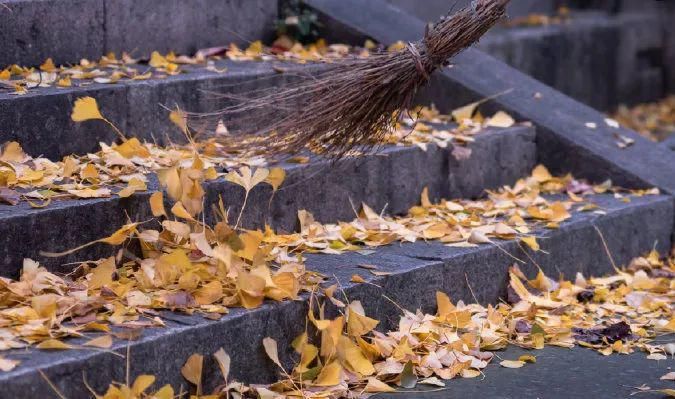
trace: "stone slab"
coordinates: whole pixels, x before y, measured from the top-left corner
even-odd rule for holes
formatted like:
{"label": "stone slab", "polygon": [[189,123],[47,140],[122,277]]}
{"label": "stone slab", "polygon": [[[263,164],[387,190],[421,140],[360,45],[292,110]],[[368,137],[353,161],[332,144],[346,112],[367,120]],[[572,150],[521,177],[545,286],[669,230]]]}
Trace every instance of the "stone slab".
{"label": "stone slab", "polygon": [[[342,255],[307,255],[307,267],[338,279],[350,300],[361,300],[368,315],[382,321],[379,329],[386,330],[397,324],[399,309],[383,297],[383,293],[404,308],[434,312],[436,289],[446,292],[455,300],[472,301],[474,293],[480,303],[494,303],[505,295],[508,278],[508,268],[514,261],[505,252],[521,258],[528,264],[522,265],[524,273],[534,275],[538,269],[522,252],[522,248],[514,241],[501,241],[496,245],[484,245],[473,248],[451,248],[435,242],[395,245],[379,248],[372,254],[347,253]],[[261,308],[250,311],[234,309],[219,321],[209,321],[201,317],[167,313],[167,328],[147,329],[140,340],[128,343],[131,357],[129,373],[133,377],[145,373],[157,375],[157,384],[181,382],[180,368],[192,353],[206,354],[205,377],[209,389],[219,382],[217,367],[210,355],[221,347],[232,356],[231,378],[248,383],[275,381],[278,371],[265,355],[260,341],[268,335],[278,341],[282,360],[286,365],[291,362],[292,354],[287,351],[291,340],[305,329],[305,318],[308,304],[305,296],[301,301],[266,304]],[[558,230],[537,232],[544,252],[528,254],[552,278],[561,274],[570,277],[580,272],[590,275],[600,275],[614,270],[594,225],[601,230],[616,264],[626,264],[633,257],[655,248],[662,251],[668,251],[672,226],[668,221],[673,219],[673,202],[666,196],[645,196],[625,203],[608,195],[599,195],[592,198],[607,214],[577,213]],[[0,374],[0,397],[41,397],[52,394],[37,370],[43,371],[65,396],[71,398],[86,397],[88,393],[83,383],[83,370],[87,383],[101,393],[111,380],[124,381],[127,361],[108,352],[88,350],[58,351],[17,350],[3,353],[6,357],[23,360],[14,371]],[[364,263],[373,264],[393,275],[377,278],[358,266]],[[113,350],[122,354],[127,350],[127,342],[115,342]],[[368,284],[350,283],[352,274],[361,274]],[[337,310],[328,308],[328,316],[334,315]]]}
{"label": "stone slab", "polygon": [[111,51],[119,53],[126,51],[137,57],[147,56],[154,50],[164,53],[171,51],[183,54],[191,54],[201,48],[226,45],[232,42],[241,44],[263,38],[268,39],[273,32],[278,10],[276,0],[192,0],[188,2],[180,0],[5,0],[0,8],[0,18],[3,22],[0,38],[4,48],[0,55],[0,69],[14,63],[31,66],[40,65],[47,57],[52,57],[57,64],[78,63],[82,58],[97,59]]}
{"label": "stone slab", "polygon": [[217,69],[227,69],[225,73],[210,71],[203,67],[181,67],[185,73],[165,78],[133,81],[127,80],[112,84],[93,84],[82,87],[60,88],[55,87],[34,89],[21,97],[5,92],[0,94],[0,143],[14,140],[19,142],[29,154],[37,155],[41,154],[51,159],[59,160],[64,156],[75,153],[79,154],[96,151],[100,142],[113,142],[116,138],[114,131],[102,121],[73,122],[70,117],[75,99],[90,96],[96,99],[103,115],[127,135],[162,144],[184,140],[182,132],[169,119],[169,110],[177,107],[190,112],[204,113],[214,111],[228,103],[216,97],[219,93],[240,94],[247,91],[284,84],[293,77],[293,73],[310,73],[315,67],[303,67],[296,64],[281,64],[291,73],[281,74],[273,70],[277,63],[221,61],[216,64]]}
{"label": "stone slab", "polygon": [[[647,13],[630,13],[614,15],[598,12],[575,12],[567,23],[536,27],[496,28],[489,32],[476,47],[528,75],[598,110],[609,111],[614,109],[620,104],[632,104],[660,99],[665,95],[664,74],[666,67],[660,55],[665,44],[660,15]],[[596,84],[601,79],[603,84]]]}
{"label": "stone slab", "polygon": [[[451,154],[452,148],[441,149],[431,145],[426,152],[416,147],[388,147],[379,152],[356,158],[345,159],[336,164],[318,158],[307,164],[281,164],[288,171],[286,180],[270,205],[271,187],[261,184],[251,192],[242,220],[247,228],[262,228],[267,223],[281,231],[295,231],[297,223],[297,210],[307,209],[321,222],[333,222],[354,219],[354,208],[359,209],[361,203],[366,203],[379,211],[384,209],[389,214],[405,213],[411,206],[418,204],[423,187],[428,187],[432,199],[482,196],[485,190],[513,183],[519,178],[529,174],[536,161],[535,133],[531,127],[517,126],[480,134],[471,145],[472,157],[459,163]],[[151,175],[148,192],[137,194],[127,199],[113,198],[106,199],[57,201],[43,209],[33,209],[25,202],[16,206],[0,205],[0,275],[18,277],[23,258],[31,258],[56,271],[67,273],[75,267],[71,262],[95,259],[112,255],[113,249],[104,245],[97,245],[62,258],[46,258],[39,255],[39,251],[62,252],[109,235],[125,223],[128,215],[134,221],[152,220],[148,202],[149,195],[159,188],[156,179]],[[206,183],[206,210],[222,196],[224,206],[231,209],[230,216],[236,219],[244,198],[244,190],[222,179]],[[207,222],[213,222],[211,213],[207,211]]]}
{"label": "stone slab", "polygon": [[[539,159],[556,172],[572,172],[576,175],[596,180],[611,178],[616,184],[624,186],[655,186],[670,194],[675,194],[675,157],[672,152],[651,142],[632,131],[612,128],[606,125],[604,115],[560,93],[479,50],[471,48],[453,59],[454,65],[437,74],[428,91],[433,94],[432,100],[444,110],[501,93],[492,103],[495,109],[504,109],[519,118],[531,121],[537,128]],[[309,4],[335,23],[351,29],[355,33],[371,37],[383,43],[389,43],[399,40],[418,40],[424,34],[424,22],[381,0],[374,0],[364,3],[357,0],[345,0],[337,3],[327,0],[306,0]],[[617,146],[616,134],[635,140],[635,144],[624,150]],[[588,122],[596,123],[597,129],[586,126]],[[473,96],[465,96],[467,89]]]}
{"label": "stone slab", "polygon": [[[419,385],[414,391],[400,390],[395,393],[377,395],[381,399],[397,399],[403,397],[412,397],[419,399],[476,398],[511,399],[533,399],[537,398],[556,399],[581,398],[633,398],[639,387],[645,385],[654,390],[665,389],[672,389],[672,381],[660,380],[660,377],[670,372],[675,365],[675,360],[655,361],[646,359],[646,353],[638,352],[628,355],[613,355],[606,357],[586,348],[577,347],[573,349],[549,347],[539,351],[530,351],[515,347],[510,347],[504,351],[496,352],[500,359],[515,360],[524,355],[535,355],[538,362],[517,370],[500,367],[498,358],[484,370],[485,378],[465,379],[457,379],[446,382],[446,389],[439,390],[429,386]],[[661,397],[656,393],[650,393],[656,398]]]}

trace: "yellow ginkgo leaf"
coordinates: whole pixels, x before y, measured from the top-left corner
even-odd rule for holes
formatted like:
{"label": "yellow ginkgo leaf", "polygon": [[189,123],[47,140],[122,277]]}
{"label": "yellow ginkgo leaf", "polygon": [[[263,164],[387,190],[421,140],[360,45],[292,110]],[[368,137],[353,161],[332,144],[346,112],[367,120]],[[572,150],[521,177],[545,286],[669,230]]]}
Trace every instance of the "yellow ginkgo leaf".
{"label": "yellow ginkgo leaf", "polygon": [[491,127],[506,128],[513,126],[515,124],[515,120],[507,113],[503,111],[498,111],[495,115],[488,119],[486,125]]}
{"label": "yellow ginkgo leaf", "polygon": [[524,243],[535,252],[540,250],[540,246],[534,236],[528,236],[520,238],[522,239],[520,240]]}
{"label": "yellow ginkgo leaf", "polygon": [[477,108],[482,102],[480,100],[479,102],[475,102],[456,109],[452,111],[452,115],[454,120],[459,123],[467,119],[471,119]]}
{"label": "yellow ginkgo leaf", "polygon": [[188,132],[187,118],[187,114],[183,111],[177,108],[177,109],[170,112],[169,119],[184,132]]}
{"label": "yellow ginkgo leaf", "polygon": [[133,394],[137,397],[141,397],[141,396],[155,381],[155,376],[151,375],[141,375],[137,377],[132,386],[132,390]]}
{"label": "yellow ginkgo leaf", "polygon": [[181,369],[181,373],[185,379],[196,386],[198,395],[201,391],[201,384],[203,364],[203,356],[198,354],[194,354],[189,357],[189,359]]}
{"label": "yellow ginkgo leaf", "polygon": [[263,344],[265,351],[268,356],[278,367],[283,368],[283,367],[279,359],[278,352],[278,346],[276,340],[269,337],[263,338]]}
{"label": "yellow ginkgo leaf", "polygon": [[227,381],[229,376],[231,360],[229,355],[221,348],[213,355],[215,357],[221,371],[224,380]]}
{"label": "yellow ginkgo leaf", "polygon": [[277,191],[284,181],[286,176],[286,171],[282,168],[273,168],[269,170],[269,173],[265,181],[266,182],[271,185],[274,191]]}
{"label": "yellow ginkgo leaf", "polygon": [[340,383],[342,379],[342,374],[343,370],[341,366],[337,360],[323,367],[317,378],[312,385],[319,386],[332,386],[336,385]]}
{"label": "yellow ginkgo leaf", "polygon": [[244,166],[238,172],[234,171],[229,172],[225,177],[226,180],[232,183],[239,185],[245,189],[245,195],[243,203],[236,221],[235,228],[239,226],[240,221],[247,203],[248,196],[252,188],[266,180],[270,173],[269,169],[259,168],[253,173],[248,166]]}
{"label": "yellow ginkgo leaf", "polygon": [[243,166],[245,167],[240,168],[239,172],[233,171],[229,172],[225,177],[226,180],[230,182],[238,185],[244,188],[247,193],[253,188],[259,184],[266,180],[270,173],[269,169],[259,168],[253,173],[248,166]]}
{"label": "yellow ginkgo leaf", "polygon": [[111,347],[113,342],[112,337],[109,335],[104,335],[99,337],[98,337],[91,340],[83,344],[85,346],[101,348],[106,349]]}
{"label": "yellow ginkgo leaf", "polygon": [[74,106],[73,111],[71,115],[72,120],[76,122],[80,122],[90,120],[101,119],[105,119],[100,112],[96,100],[92,97],[83,97],[76,100]]}
{"label": "yellow ginkgo leaf", "polygon": [[152,194],[149,201],[152,213],[155,217],[166,216],[166,212],[164,206],[163,193],[160,191]]}
{"label": "yellow ginkgo leaf", "polygon": [[72,346],[65,343],[56,339],[49,339],[42,342],[36,346],[38,349],[49,350],[63,350],[70,349],[73,347]]}
{"label": "yellow ginkgo leaf", "polygon": [[157,51],[153,51],[151,55],[151,58],[149,63],[152,67],[156,68],[160,68],[165,67],[169,64],[169,61]]}
{"label": "yellow ginkgo leaf", "polygon": [[521,368],[525,365],[525,361],[515,360],[505,360],[500,363],[501,367],[510,368]]}

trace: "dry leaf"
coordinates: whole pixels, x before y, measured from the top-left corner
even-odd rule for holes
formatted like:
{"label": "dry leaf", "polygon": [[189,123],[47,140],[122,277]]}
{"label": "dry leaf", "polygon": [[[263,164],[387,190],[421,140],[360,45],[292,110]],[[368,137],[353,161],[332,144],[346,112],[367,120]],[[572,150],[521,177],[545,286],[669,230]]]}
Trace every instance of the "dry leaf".
{"label": "dry leaf", "polygon": [[269,358],[279,367],[283,370],[283,367],[279,359],[278,354],[278,349],[276,340],[269,337],[263,338],[263,345],[266,353]]}
{"label": "dry leaf", "polygon": [[272,186],[274,192],[276,192],[283,183],[286,177],[286,171],[282,168],[273,168],[269,170],[269,173],[265,181]]}
{"label": "dry leaf", "polygon": [[501,366],[507,368],[520,368],[524,366],[525,365],[525,361],[515,360],[505,360],[501,362],[500,363]]}
{"label": "dry leaf", "polygon": [[100,348],[107,349],[111,347],[113,342],[112,337],[109,335],[105,335],[93,339],[83,344],[85,346],[96,347]]}
{"label": "dry leaf", "polygon": [[495,115],[488,119],[485,125],[492,127],[505,128],[509,128],[515,124],[515,120],[507,113],[503,111],[498,111]]}
{"label": "dry leaf", "polygon": [[0,371],[7,372],[13,370],[16,366],[20,364],[20,361],[8,359],[3,357],[0,357]]}
{"label": "dry leaf", "polygon": [[163,216],[167,216],[165,211],[164,204],[163,194],[160,190],[160,192],[156,192],[151,195],[150,200],[151,211],[154,217],[158,217]]}
{"label": "dry leaf", "polygon": [[100,112],[96,100],[92,97],[82,97],[75,101],[73,110],[71,115],[72,121],[79,122],[96,119],[105,119]]}
{"label": "dry leaf", "polygon": [[201,393],[201,382],[203,366],[203,356],[199,354],[192,354],[189,358],[185,364],[181,369],[181,373],[185,379],[197,387],[198,394]]}
{"label": "dry leaf", "polygon": [[50,339],[42,342],[37,345],[36,348],[46,350],[63,350],[70,349],[73,347],[72,346],[65,343],[56,339]]}
{"label": "dry leaf", "polygon": [[230,370],[230,365],[231,361],[229,355],[221,348],[213,355],[218,363],[222,375],[224,380],[227,382]]}

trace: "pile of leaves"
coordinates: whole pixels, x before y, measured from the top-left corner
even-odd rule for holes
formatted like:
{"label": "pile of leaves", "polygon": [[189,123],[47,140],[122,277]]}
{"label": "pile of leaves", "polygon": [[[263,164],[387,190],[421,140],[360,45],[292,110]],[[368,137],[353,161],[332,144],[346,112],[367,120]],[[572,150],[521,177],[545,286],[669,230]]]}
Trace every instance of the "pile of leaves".
{"label": "pile of leaves", "polygon": [[[490,363],[499,361],[500,367],[521,368],[537,361],[536,350],[549,346],[569,348],[578,345],[591,348],[604,355],[644,351],[649,359],[662,360],[675,354],[675,344],[651,344],[658,335],[675,333],[675,318],[671,311],[675,295],[675,258],[663,260],[654,252],[633,261],[627,268],[607,277],[590,279],[578,274],[575,281],[553,280],[541,272],[531,281],[515,266],[510,270],[509,302],[485,306],[460,302],[454,303],[442,292],[436,292],[438,309],[435,315],[403,311],[397,330],[384,333],[376,330],[380,321],[367,317],[359,300],[346,304],[337,298],[336,286],[327,287],[324,294],[341,310],[338,318],[325,319],[323,306],[311,305],[307,329],[291,343],[298,359],[292,368],[286,368],[279,359],[277,342],[270,338],[263,339],[262,345],[269,357],[279,368],[283,379],[271,385],[245,385],[229,379],[230,357],[221,349],[213,355],[223,374],[224,382],[211,396],[202,396],[202,373],[204,356],[193,354],[182,369],[183,376],[195,387],[196,397],[274,398],[363,398],[401,388],[411,389],[421,384],[442,387],[452,378],[477,378]],[[502,360],[496,352],[513,344],[534,351],[515,359]],[[150,397],[170,398],[174,389],[166,386]],[[107,396],[130,387],[111,384]],[[145,391],[155,378],[140,375]],[[662,378],[673,379],[672,372]]]}
{"label": "pile of leaves", "polygon": [[[149,200],[153,215],[160,220],[154,227],[139,231],[140,223],[128,223],[110,236],[60,254],[43,253],[47,256],[58,256],[74,252],[94,243],[122,246],[133,240],[140,244],[140,257],[123,247],[116,256],[93,262],[84,262],[68,276],[57,276],[26,258],[19,281],[0,277],[0,351],[35,344],[41,349],[67,349],[76,347],[58,339],[65,337],[80,337],[89,332],[103,332],[107,334],[82,345],[103,348],[112,346],[112,335],[122,338],[139,337],[141,328],[164,325],[156,310],[165,309],[201,314],[208,318],[216,319],[227,313],[229,307],[256,308],[266,299],[275,300],[297,299],[302,290],[311,291],[323,279],[320,275],[305,270],[300,258],[290,256],[283,250],[262,242],[262,232],[241,231],[227,224],[227,212],[222,205],[215,211],[222,220],[211,227],[200,221],[204,197],[202,186],[205,177],[203,161],[196,154],[189,168],[172,168],[162,171],[160,178],[173,202],[169,219],[162,192],[155,193]],[[253,175],[247,167],[227,175],[227,179],[246,188],[265,182],[276,188],[284,178],[260,167]],[[121,327],[124,331],[112,330],[110,326]],[[5,370],[17,364],[11,361]]]}
{"label": "pile of leaves", "polygon": [[533,231],[537,228],[557,229],[561,223],[570,218],[573,212],[595,212],[603,215],[603,210],[583,197],[614,190],[614,196],[630,202],[630,195],[646,195],[657,194],[658,190],[635,191],[623,193],[608,182],[592,185],[576,180],[572,176],[554,177],[542,164],[534,169],[531,176],[517,181],[513,187],[506,186],[499,190],[487,192],[487,198],[474,200],[460,199],[431,203],[426,188],[422,193],[420,205],[412,207],[407,215],[393,217],[380,214],[364,203],[357,219],[336,224],[322,224],[315,221],[311,214],[305,211],[299,211],[300,232],[280,236],[267,231],[264,240],[279,246],[308,252],[335,253],[358,249],[364,245],[372,247],[387,245],[393,242],[414,242],[418,240],[438,240],[452,247],[469,247],[501,240],[518,239],[533,250],[539,250],[539,245]]}
{"label": "pile of leaves", "polygon": [[[492,242],[497,239],[519,239],[534,250],[540,249],[532,230],[538,226],[554,228],[570,217],[576,203],[578,210],[595,210],[594,206],[583,199],[583,195],[609,190],[610,184],[592,186],[575,180],[570,176],[555,178],[542,166],[536,168],[531,177],[489,194],[488,198],[476,201],[460,200],[431,203],[425,190],[421,198],[421,205],[413,207],[407,216],[391,217],[376,213],[365,204],[358,218],[349,223],[323,225],[316,222],[307,211],[299,211],[301,229],[299,233],[279,234],[268,228],[263,231],[240,231],[239,226],[243,207],[234,226],[228,225],[229,215],[221,202],[215,211],[219,221],[213,228],[203,222],[204,181],[208,178],[208,170],[200,156],[195,152],[189,166],[163,169],[158,175],[173,205],[166,211],[163,191],[154,193],[149,200],[152,213],[159,220],[153,225],[129,223],[110,236],[60,254],[42,253],[47,256],[58,256],[74,252],[92,244],[99,243],[122,247],[116,256],[82,264],[69,276],[57,276],[27,258],[19,281],[0,277],[0,351],[34,345],[42,349],[66,349],[76,347],[58,339],[66,337],[80,337],[89,332],[105,332],[104,336],[93,339],[89,345],[108,348],[112,343],[112,336],[127,337],[130,331],[140,334],[143,328],[164,325],[157,310],[177,310],[216,319],[227,313],[230,307],[256,308],[266,299],[279,301],[298,298],[302,291],[311,292],[325,279],[318,274],[305,269],[302,254],[308,252],[336,253],[386,245],[395,241],[438,240],[452,246],[473,246]],[[226,174],[225,179],[243,188],[247,195],[257,184],[269,184],[276,191],[284,180],[283,170],[259,168],[254,170],[246,166]],[[542,197],[543,193],[566,193],[566,199],[550,201]],[[131,241],[140,243],[141,252],[137,255],[126,248]],[[3,369],[12,369],[17,363],[3,358],[9,364]],[[370,270],[375,275],[386,275],[376,270]],[[363,281],[355,275],[353,282]]]}
{"label": "pile of leaves", "polygon": [[660,101],[652,103],[640,104],[630,108],[624,105],[620,106],[614,115],[614,118],[623,125],[638,132],[644,136],[654,141],[661,141],[675,133],[675,96],[672,95]]}
{"label": "pile of leaves", "polygon": [[[83,97],[75,102],[71,117],[74,122],[99,121],[116,131],[119,137],[119,143],[108,144],[102,143],[100,151],[79,156],[75,155],[66,156],[61,162],[55,162],[43,157],[33,157],[25,153],[18,142],[8,142],[0,147],[0,204],[17,205],[23,198],[34,207],[46,207],[52,200],[72,198],[100,198],[113,196],[128,197],[135,192],[147,190],[147,176],[174,167],[191,167],[195,151],[199,153],[205,179],[212,180],[224,176],[226,171],[244,166],[253,167],[262,167],[275,161],[266,158],[264,147],[249,153],[230,152],[227,142],[230,138],[224,125],[220,124],[214,138],[198,141],[193,139],[182,111],[174,110],[168,116],[185,135],[189,144],[164,147],[151,143],[142,143],[135,137],[127,138],[103,115],[94,97]],[[430,143],[444,148],[451,144],[456,146],[457,156],[463,158],[470,156],[470,148],[460,147],[475,140],[474,136],[484,131],[488,127],[509,127],[516,122],[502,111],[490,118],[484,118],[475,108],[478,102],[455,111],[452,115],[442,115],[435,108],[419,107],[412,112],[416,117],[414,121],[408,118],[402,119],[394,132],[382,144],[415,145],[425,150]],[[305,163],[310,161],[308,156],[298,156],[286,160],[292,162]],[[459,124],[450,130],[448,125],[453,119]],[[433,127],[442,124],[444,129]]]}
{"label": "pile of leaves", "polygon": [[[66,88],[71,87],[83,87],[93,84],[113,84],[125,81],[157,79],[165,79],[170,76],[193,72],[198,69],[219,73],[226,73],[227,69],[219,60],[246,61],[283,61],[300,63],[313,62],[327,62],[347,56],[369,57],[370,50],[379,47],[371,41],[367,41],[364,47],[355,47],[343,44],[328,44],[322,39],[308,45],[304,45],[282,34],[271,46],[266,46],[260,41],[253,41],[245,50],[233,43],[228,46],[202,49],[192,56],[178,55],[173,52],[162,54],[156,51],[152,52],[150,59],[135,58],[125,52],[119,56],[111,52],[97,60],[82,59],[79,64],[57,66],[50,57],[39,67],[22,66],[14,64],[0,70],[0,89],[11,90],[12,94],[19,95],[27,94],[28,90],[44,87]],[[398,49],[402,44],[391,45],[392,50]]]}

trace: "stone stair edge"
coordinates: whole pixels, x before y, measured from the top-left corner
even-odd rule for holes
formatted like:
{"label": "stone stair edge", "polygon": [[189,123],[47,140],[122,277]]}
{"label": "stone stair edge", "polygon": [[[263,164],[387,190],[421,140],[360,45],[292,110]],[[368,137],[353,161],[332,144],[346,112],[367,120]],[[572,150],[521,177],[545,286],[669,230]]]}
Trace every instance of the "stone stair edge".
{"label": "stone stair edge", "polygon": [[[378,248],[375,254],[308,255],[308,268],[325,272],[334,272],[341,281],[350,300],[361,300],[368,315],[382,321],[381,328],[389,328],[399,310],[381,296],[381,290],[406,309],[420,308],[426,311],[433,311],[435,290],[448,292],[454,300],[472,300],[475,294],[480,302],[494,303],[499,297],[504,295],[508,268],[514,262],[503,250],[526,259],[515,241],[499,241],[496,246],[484,245],[474,248],[448,248],[437,242],[396,245]],[[185,360],[194,352],[201,352],[207,359],[206,380],[218,381],[217,367],[207,358],[221,346],[232,356],[234,368],[231,376],[242,382],[262,382],[274,380],[278,371],[266,357],[260,346],[261,339],[268,335],[278,340],[280,348],[288,348],[290,341],[303,330],[307,304],[305,296],[303,301],[268,304],[251,312],[236,309],[219,321],[206,321],[197,316],[176,316],[180,322],[169,322],[171,328],[151,330],[138,341],[131,341],[131,374],[155,373],[161,383],[182,381],[179,370]],[[542,248],[547,252],[529,253],[537,264],[553,279],[561,272],[569,279],[578,271],[588,275],[597,275],[614,270],[595,226],[602,231],[614,261],[620,265],[654,248],[664,251],[668,249],[665,239],[671,235],[672,226],[662,221],[673,216],[673,204],[667,196],[646,196],[624,204],[606,193],[592,197],[608,209],[605,215],[575,213],[572,220],[563,223],[560,229],[541,233]],[[111,379],[124,380],[125,362],[105,352],[72,351],[66,352],[29,352],[23,353],[25,364],[11,372],[0,374],[0,385],[4,394],[26,393],[47,395],[49,388],[36,371],[41,368],[69,398],[84,393],[81,370],[88,370],[87,381],[99,390],[107,386]],[[371,276],[357,265],[363,263],[376,264],[381,270],[394,272],[386,277]],[[362,275],[368,283],[351,283],[347,280],[353,272]],[[538,267],[529,261],[522,269],[528,274],[536,273]],[[126,343],[117,341],[114,350],[126,351]],[[280,353],[284,362],[288,362],[291,354],[284,350]],[[171,343],[181,338],[180,346]]]}
{"label": "stone stair edge", "polygon": [[[219,109],[225,102],[214,98],[214,92],[236,94],[256,89],[281,86],[294,79],[299,71],[311,74],[326,67],[322,65],[304,65],[287,62],[247,62],[223,60],[216,64],[229,69],[223,73],[209,71],[204,68],[192,68],[186,73],[161,79],[141,80],[125,80],[112,84],[97,83],[82,87],[60,88],[53,87],[30,90],[27,95],[0,94],[0,143],[17,140],[30,154],[42,154],[51,159],[58,159],[69,154],[92,152],[97,148],[99,142],[110,142],[117,137],[109,127],[97,122],[74,123],[70,116],[75,100],[81,97],[92,97],[96,99],[104,116],[117,126],[124,134],[150,140],[157,138],[160,143],[167,143],[169,138],[178,142],[183,140],[182,134],[169,119],[169,111],[164,107],[173,108],[178,107],[186,112],[204,113]],[[283,73],[276,66],[283,65]]]}
{"label": "stone stair edge", "polygon": [[[471,94],[461,98],[467,102],[500,94],[491,101],[492,106],[504,110],[533,123],[538,131],[539,160],[558,173],[571,172],[578,176],[593,180],[611,178],[616,184],[628,187],[657,187],[671,195],[675,193],[675,156],[672,152],[645,139],[637,133],[624,128],[616,128],[606,124],[605,116],[537,81],[479,50],[471,48],[456,57],[454,66],[443,70],[437,77],[436,98],[445,99],[452,93]],[[384,43],[400,40],[418,40],[424,30],[424,22],[381,0],[374,0],[364,3],[354,0],[347,0],[337,3],[327,0],[307,0],[307,4],[314,8],[336,25]],[[617,135],[629,138],[635,143],[624,149],[617,146]],[[444,110],[446,105],[440,100],[439,109]],[[350,11],[358,6],[361,13],[354,13]],[[596,123],[596,128],[589,127],[587,123]],[[389,27],[394,25],[399,27],[393,32]]]}
{"label": "stone stair edge", "polygon": [[[416,147],[393,146],[381,152],[341,161],[337,166],[324,159],[308,163],[282,165],[288,173],[285,183],[275,195],[272,207],[267,209],[272,187],[261,185],[252,190],[242,219],[248,228],[261,228],[267,223],[283,231],[294,231],[297,223],[297,210],[304,209],[313,212],[317,220],[325,223],[352,219],[354,215],[350,200],[357,206],[362,202],[379,209],[387,205],[387,211],[394,214],[403,213],[418,203],[423,187],[428,187],[432,199],[481,196],[484,189],[496,188],[513,183],[530,172],[535,165],[535,133],[533,128],[526,126],[516,126],[506,129],[497,129],[477,135],[475,142],[470,145],[472,156],[460,163],[451,156],[452,144],[445,150],[431,144],[426,152]],[[112,255],[112,248],[104,245],[96,245],[78,253],[57,259],[40,257],[37,251],[64,251],[109,235],[127,222],[127,215],[134,221],[152,220],[148,199],[152,192],[160,189],[156,178],[150,174],[148,187],[150,191],[136,193],[128,198],[113,197],[93,200],[66,200],[58,202],[55,208],[32,209],[25,202],[16,206],[0,205],[0,261],[3,265],[2,275],[17,276],[24,257],[32,258],[55,270],[65,272],[59,265],[85,259],[97,259]],[[207,221],[212,222],[209,204],[215,204],[221,197],[226,207],[231,207],[233,215],[237,214],[243,201],[244,190],[220,178],[205,184]],[[500,168],[481,168],[484,163],[501,162]],[[59,235],[52,228],[62,224]],[[334,173],[335,167],[341,173]]]}

